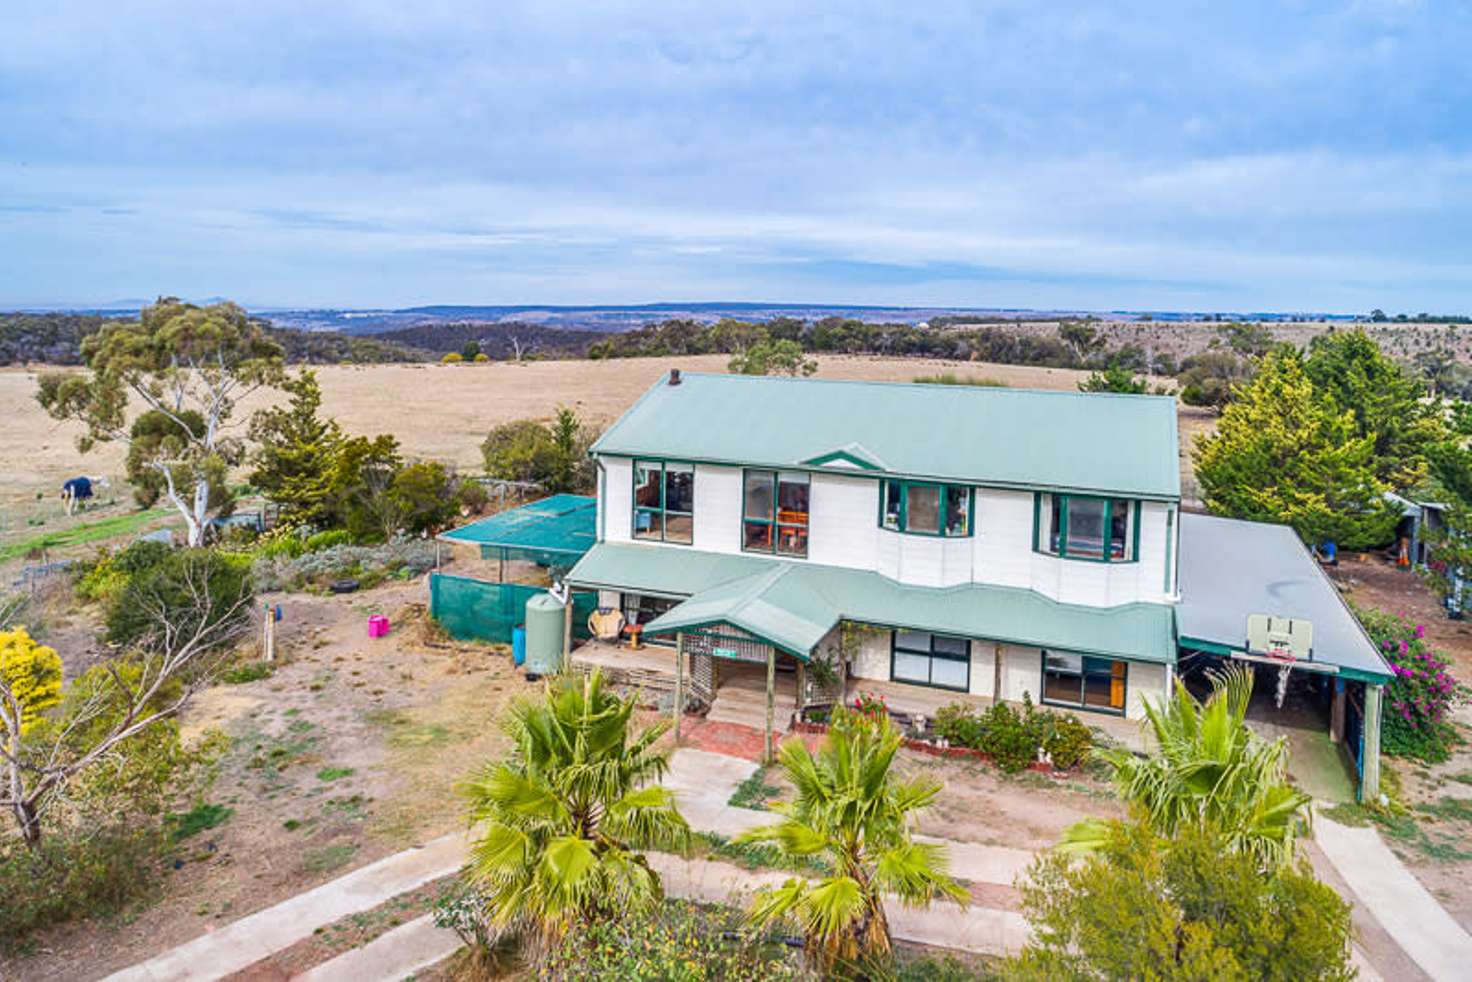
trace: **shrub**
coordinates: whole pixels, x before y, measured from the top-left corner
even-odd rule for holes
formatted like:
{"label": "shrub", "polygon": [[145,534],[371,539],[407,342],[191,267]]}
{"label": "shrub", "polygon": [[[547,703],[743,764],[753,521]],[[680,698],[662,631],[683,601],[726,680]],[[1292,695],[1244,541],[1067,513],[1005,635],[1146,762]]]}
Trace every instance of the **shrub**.
{"label": "shrub", "polygon": [[866,692],[862,692],[853,699],[852,709],[860,715],[876,721],[888,719],[889,711],[886,702],[882,696]]}
{"label": "shrub", "polygon": [[103,551],[79,579],[75,588],[78,596],[87,601],[111,604],[115,602],[133,579],[162,565],[172,553],[172,548],[166,543],[141,539],[116,552]]}
{"label": "shrub", "polygon": [[372,546],[338,545],[292,558],[257,557],[252,567],[251,576],[257,589],[263,591],[299,589],[307,585],[324,585],[335,579],[351,576],[359,579],[360,585],[376,583],[388,575],[407,571],[411,575],[420,575],[434,567],[434,544],[421,540],[398,539],[391,542]]}
{"label": "shrub", "polygon": [[301,555],[307,551],[307,540],[301,537],[296,529],[279,526],[258,539],[254,550],[256,557],[274,558],[293,558]]}
{"label": "shrub", "polygon": [[221,825],[233,815],[233,808],[216,804],[199,803],[186,812],[169,815],[166,823],[173,841],[177,842]]}
{"label": "shrub", "polygon": [[1044,743],[1044,748],[1056,768],[1071,769],[1081,764],[1089,757],[1094,742],[1089,728],[1074,715],[1070,713],[1053,719],[1050,733]]}
{"label": "shrub", "polygon": [[1394,677],[1386,687],[1382,717],[1382,748],[1385,753],[1431,763],[1444,762],[1460,739],[1449,719],[1453,705],[1467,697],[1467,689],[1451,674],[1449,662],[1425,642],[1425,626],[1378,611],[1356,608],[1356,613],[1394,672]]}
{"label": "shrub", "polygon": [[954,746],[972,749],[980,749],[983,735],[983,725],[970,705],[965,703],[951,703],[937,710],[933,723],[933,728],[936,735]]}
{"label": "shrub", "polygon": [[1036,760],[1041,741],[1028,715],[1031,708],[1030,703],[1024,713],[1018,713],[1009,703],[999,702],[989,708],[984,717],[984,735],[981,749],[990,756],[1004,773],[1018,773]]}
{"label": "shrub", "polygon": [[245,684],[263,679],[271,676],[274,670],[272,665],[263,661],[254,661],[245,663],[232,667],[221,674],[221,681],[227,684]]}
{"label": "shrub", "polygon": [[[198,625],[236,621],[247,616],[249,605],[238,602],[250,594],[250,566],[244,558],[208,549],[190,549],[171,553],[162,564],[130,579],[128,587],[112,603],[106,617],[108,641],[126,646],[144,643],[160,627],[141,599],[145,597],[165,604],[169,626],[182,634],[192,633]],[[200,603],[193,590],[202,582],[207,586],[207,603]]]}
{"label": "shrub", "polygon": [[803,976],[797,966],[789,962],[782,946],[752,938],[735,929],[740,918],[721,908],[707,908],[685,901],[669,901],[648,913],[600,921],[568,933],[541,968],[540,977],[547,980],[655,979],[685,982],[732,979],[754,980],[795,979]]}
{"label": "shrub", "polygon": [[352,534],[345,529],[329,529],[310,535],[305,541],[304,552],[313,552],[339,545],[352,544]]}
{"label": "shrub", "polygon": [[1056,767],[1063,769],[1075,767],[1087,758],[1093,745],[1092,731],[1073,714],[1061,715],[1035,706],[1026,694],[1020,710],[1005,702],[995,703],[979,714],[967,703],[951,703],[938,710],[933,723],[934,733],[952,745],[981,751],[991,757],[1004,772],[1017,773],[1037,760],[1039,750],[1046,750]]}
{"label": "shrub", "polygon": [[78,917],[109,914],[146,892],[154,882],[165,840],[157,827],[119,823],[98,828],[58,831],[48,835],[37,849],[28,849],[17,839],[0,839],[0,897],[7,898],[0,905],[0,949],[12,950],[34,931]]}
{"label": "shrub", "polygon": [[442,357],[441,361],[445,364],[458,364],[464,361],[463,355],[459,352],[449,352]]}

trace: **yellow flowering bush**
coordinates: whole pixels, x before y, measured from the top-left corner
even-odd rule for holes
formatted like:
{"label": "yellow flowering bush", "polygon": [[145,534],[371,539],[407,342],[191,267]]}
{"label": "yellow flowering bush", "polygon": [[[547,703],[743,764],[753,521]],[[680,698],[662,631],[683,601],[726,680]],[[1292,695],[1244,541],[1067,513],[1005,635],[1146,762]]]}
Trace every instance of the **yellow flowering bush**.
{"label": "yellow flowering bush", "polygon": [[[62,661],[55,650],[34,641],[22,625],[10,630],[0,631],[0,679],[21,708],[20,728],[22,735],[33,726],[44,711],[60,702],[62,685]],[[0,717],[0,736],[8,732],[4,720]]]}

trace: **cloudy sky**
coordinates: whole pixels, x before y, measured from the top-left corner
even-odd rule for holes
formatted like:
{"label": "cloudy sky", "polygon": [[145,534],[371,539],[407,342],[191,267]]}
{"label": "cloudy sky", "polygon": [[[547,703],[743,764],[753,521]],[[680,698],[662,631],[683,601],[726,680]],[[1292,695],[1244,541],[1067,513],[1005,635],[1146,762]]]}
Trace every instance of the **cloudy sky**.
{"label": "cloudy sky", "polygon": [[398,306],[425,303],[628,303],[661,300],[743,300],[1140,309],[1472,311],[1472,13],[1465,4],[1384,0],[1280,3],[902,2],[581,3],[425,0],[304,3],[299,0],[5,0],[0,39],[0,304],[90,303],[163,294],[232,297],[253,305]]}

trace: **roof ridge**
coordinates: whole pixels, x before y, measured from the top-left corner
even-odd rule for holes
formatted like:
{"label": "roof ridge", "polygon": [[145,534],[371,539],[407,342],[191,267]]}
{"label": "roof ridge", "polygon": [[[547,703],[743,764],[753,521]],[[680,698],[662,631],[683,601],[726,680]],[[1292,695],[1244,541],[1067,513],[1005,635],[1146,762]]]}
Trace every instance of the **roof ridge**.
{"label": "roof ridge", "polygon": [[1175,396],[1150,393],[1101,393],[1007,385],[990,386],[970,385],[949,385],[936,383],[878,379],[823,378],[813,376],[753,375],[725,372],[687,371],[681,370],[682,379],[698,378],[723,379],[750,382],[825,384],[852,386],[868,386],[972,393],[976,395],[1040,395],[1079,398],[1100,396],[1119,399],[1138,400],[1175,400]]}

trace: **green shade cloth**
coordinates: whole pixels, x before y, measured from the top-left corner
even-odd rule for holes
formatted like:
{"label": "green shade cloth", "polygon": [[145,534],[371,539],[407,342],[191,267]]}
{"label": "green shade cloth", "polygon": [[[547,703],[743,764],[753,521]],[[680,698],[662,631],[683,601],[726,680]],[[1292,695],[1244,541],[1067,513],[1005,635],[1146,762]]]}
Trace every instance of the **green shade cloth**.
{"label": "green shade cloth", "polygon": [[560,494],[517,507],[440,534],[441,541],[479,546],[483,559],[525,560],[544,566],[570,567],[596,542],[596,497]]}
{"label": "green shade cloth", "polygon": [[1166,499],[1180,497],[1176,405],[1169,397],[1078,393],[967,386],[840,381],[683,372],[680,384],[657,383],[592,446],[595,454],[753,466],[803,468],[847,473],[881,473],[1001,487],[1042,488]]}
{"label": "green shade cloth", "polygon": [[[455,639],[511,644],[513,628],[525,623],[525,608],[528,600],[547,592],[545,587],[522,584],[497,583],[436,572],[430,576],[430,614]],[[572,597],[574,606],[573,621],[573,638],[585,639],[590,636],[587,625],[588,618],[596,606],[596,593],[574,591]]]}
{"label": "green shade cloth", "polygon": [[721,623],[731,623],[792,654],[806,658],[821,638],[843,620],[1164,664],[1175,664],[1173,613],[1170,605],[1139,603],[1103,608],[1057,603],[1031,590],[976,584],[939,588],[906,586],[876,573],[820,565],[637,544],[600,543],[587,553],[567,577],[574,586],[690,598],[646,626],[645,634],[666,634]]}

